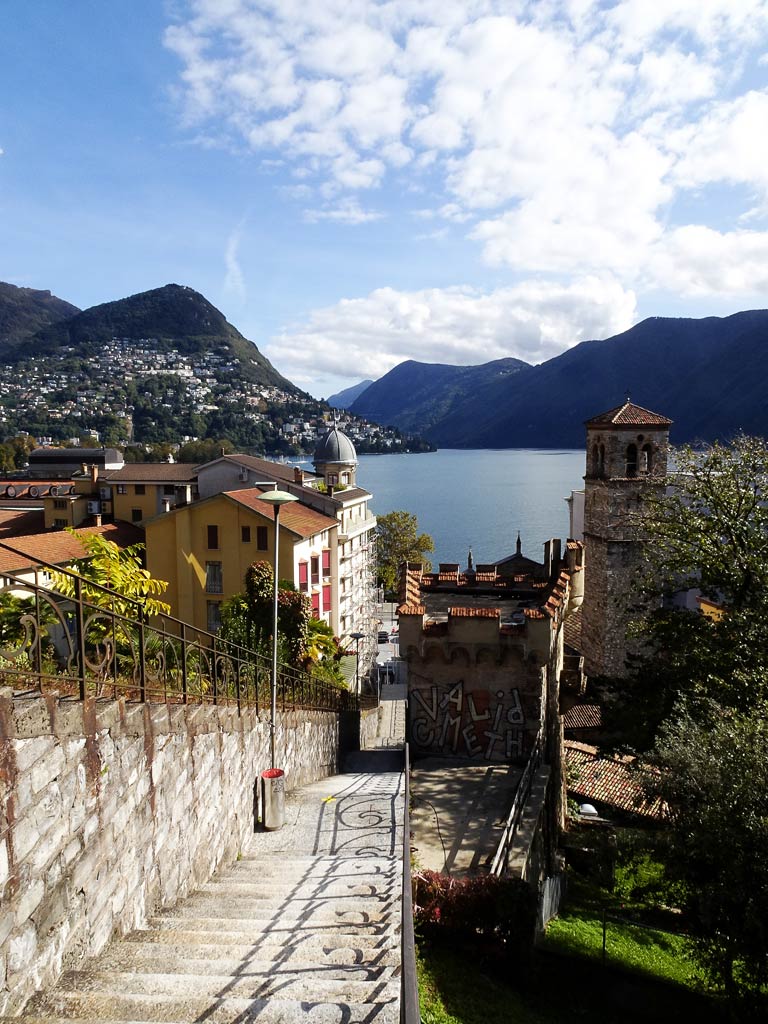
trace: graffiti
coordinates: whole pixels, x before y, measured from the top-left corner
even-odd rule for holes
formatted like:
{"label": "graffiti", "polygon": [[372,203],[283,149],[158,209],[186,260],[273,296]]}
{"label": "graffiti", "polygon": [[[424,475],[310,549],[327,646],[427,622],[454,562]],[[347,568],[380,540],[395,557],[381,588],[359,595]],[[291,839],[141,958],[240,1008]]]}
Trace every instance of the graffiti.
{"label": "graffiti", "polygon": [[415,746],[475,758],[516,760],[524,757],[525,717],[518,688],[486,692],[464,693],[464,681],[460,680],[441,695],[437,684],[412,690],[411,741]]}

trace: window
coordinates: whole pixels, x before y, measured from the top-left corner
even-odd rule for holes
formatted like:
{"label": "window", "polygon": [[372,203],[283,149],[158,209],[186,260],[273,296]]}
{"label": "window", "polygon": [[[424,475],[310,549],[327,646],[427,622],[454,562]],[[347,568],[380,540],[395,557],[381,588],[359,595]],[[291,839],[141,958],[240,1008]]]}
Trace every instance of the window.
{"label": "window", "polygon": [[143,514],[142,509],[138,508],[131,508],[131,522],[139,522],[143,518]]}
{"label": "window", "polygon": [[335,486],[338,482],[338,474],[327,474],[327,484],[330,486]]}
{"label": "window", "polygon": [[54,509],[63,510],[67,508],[67,500],[57,499],[53,502]]}
{"label": "window", "polygon": [[626,477],[634,477],[637,475],[638,461],[638,452],[636,444],[631,444],[627,446],[626,455]]}
{"label": "window", "polygon": [[314,593],[312,596],[312,614],[314,618],[319,618],[320,612],[320,597],[319,593]]}
{"label": "window", "polygon": [[218,561],[206,561],[206,592],[218,594],[223,593],[222,563]]}
{"label": "window", "polygon": [[307,592],[308,590],[308,564],[305,560],[299,563],[299,587],[300,591]]}
{"label": "window", "polygon": [[331,575],[330,566],[330,554],[331,554],[329,549],[324,549],[322,553],[322,573],[323,577],[327,577]]}
{"label": "window", "polygon": [[219,549],[218,529],[218,525],[207,525],[207,545],[208,549]]}
{"label": "window", "polygon": [[69,524],[68,519],[56,518],[54,521],[54,527],[61,529],[66,528]]}
{"label": "window", "polygon": [[319,560],[318,556],[311,556],[311,581],[313,586],[319,584],[320,579],[319,568]]}
{"label": "window", "polygon": [[134,487],[134,493],[137,495],[144,495],[146,492],[146,488],[144,484],[135,484]]}
{"label": "window", "polygon": [[175,496],[175,486],[171,484],[166,484],[163,488],[163,494],[166,496]]}
{"label": "window", "polygon": [[241,526],[241,539],[242,543],[250,543],[251,539],[251,530],[250,526]]}
{"label": "window", "polygon": [[123,495],[127,494],[127,485],[123,484],[118,484],[117,487],[117,493]]}
{"label": "window", "polygon": [[646,443],[641,450],[639,454],[640,455],[639,470],[642,473],[646,474],[651,472],[652,464],[652,447],[650,443]]}
{"label": "window", "polygon": [[323,612],[329,612],[331,607],[331,589],[330,585],[325,584],[322,588],[323,606]]}
{"label": "window", "polygon": [[215,601],[207,601],[207,624],[208,632],[213,633],[217,633],[221,626],[221,602]]}
{"label": "window", "polygon": [[268,548],[268,530],[266,526],[257,526],[257,549],[261,551],[266,551]]}

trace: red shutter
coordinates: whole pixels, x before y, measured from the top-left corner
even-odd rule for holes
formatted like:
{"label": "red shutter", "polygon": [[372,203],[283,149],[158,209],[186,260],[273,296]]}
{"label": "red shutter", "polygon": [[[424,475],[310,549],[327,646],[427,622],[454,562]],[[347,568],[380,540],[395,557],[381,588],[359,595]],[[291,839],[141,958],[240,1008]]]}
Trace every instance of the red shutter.
{"label": "red shutter", "polygon": [[331,554],[329,549],[324,549],[322,552],[322,572],[324,577],[330,576],[330,556]]}
{"label": "red shutter", "polygon": [[320,612],[320,597],[319,593],[314,593],[312,596],[312,613],[315,618],[319,618]]}
{"label": "red shutter", "polygon": [[331,585],[324,585],[322,588],[323,604],[323,608],[324,612],[330,611],[331,605]]}
{"label": "red shutter", "polygon": [[299,562],[299,589],[302,591],[308,591],[308,562]]}

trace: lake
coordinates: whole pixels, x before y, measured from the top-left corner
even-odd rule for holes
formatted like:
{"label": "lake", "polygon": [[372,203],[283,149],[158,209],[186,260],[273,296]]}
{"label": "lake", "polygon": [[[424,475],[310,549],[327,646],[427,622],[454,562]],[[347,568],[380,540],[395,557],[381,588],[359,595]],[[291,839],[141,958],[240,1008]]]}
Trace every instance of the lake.
{"label": "lake", "polygon": [[568,537],[568,509],[564,500],[572,489],[582,488],[585,465],[585,450],[542,450],[520,449],[490,450],[461,450],[445,449],[432,453],[359,456],[358,484],[373,493],[372,509],[377,515],[400,509],[416,514],[420,530],[431,534],[435,543],[434,565],[441,561],[465,563],[470,545],[476,562],[492,562],[514,552],[518,530],[521,536],[523,554],[540,562],[543,558],[542,544],[551,537]]}

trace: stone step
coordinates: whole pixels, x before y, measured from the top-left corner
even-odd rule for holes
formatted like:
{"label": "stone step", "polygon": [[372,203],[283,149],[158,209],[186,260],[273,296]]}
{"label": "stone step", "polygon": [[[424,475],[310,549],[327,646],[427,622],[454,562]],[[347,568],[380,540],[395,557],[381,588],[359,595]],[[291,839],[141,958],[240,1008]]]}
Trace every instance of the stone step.
{"label": "stone step", "polygon": [[152,918],[149,923],[151,927],[160,931],[191,932],[208,934],[215,937],[214,942],[221,936],[221,941],[229,941],[225,936],[229,935],[238,937],[230,941],[254,942],[267,935],[284,937],[287,942],[304,934],[314,934],[319,936],[338,935],[360,939],[367,936],[387,936],[396,934],[399,927],[399,920],[390,915],[385,920],[361,923],[348,920],[326,920],[313,918],[311,923],[303,921],[267,918],[257,920],[250,918],[241,919],[169,915]]}
{"label": "stone step", "polygon": [[112,971],[152,974],[162,969],[163,973],[176,973],[183,975],[233,977],[257,980],[278,979],[282,985],[308,979],[310,973],[324,981],[378,982],[391,980],[395,975],[394,968],[379,964],[355,963],[337,964],[308,958],[312,951],[288,949],[283,957],[263,958],[257,944],[241,957],[225,956],[222,950],[207,956],[199,954],[197,950],[184,949],[172,954],[165,946],[160,956],[156,947],[119,944],[112,947],[98,958],[97,966],[100,973]]}
{"label": "stone step", "polygon": [[391,917],[394,900],[362,900],[356,897],[325,899],[321,897],[313,899],[274,899],[256,900],[249,898],[234,900],[203,896],[195,896],[172,908],[172,916],[187,917],[212,917],[235,920],[328,921],[348,921],[354,924],[376,923]]}
{"label": "stone step", "polygon": [[192,899],[204,893],[220,899],[224,897],[247,897],[259,900],[273,900],[290,896],[290,900],[313,898],[385,898],[390,900],[400,893],[401,884],[399,879],[386,880],[381,878],[376,881],[372,875],[370,880],[349,877],[338,881],[322,879],[298,880],[287,884],[282,881],[271,882],[263,880],[246,881],[226,879],[214,880],[203,885],[194,892]]}
{"label": "stone step", "polygon": [[70,995],[75,993],[123,996],[151,995],[164,1000],[193,998],[210,1000],[226,997],[260,1000],[276,998],[326,1002],[362,1003],[369,1002],[388,1002],[399,998],[400,982],[392,979],[392,973],[382,979],[360,980],[354,977],[328,978],[299,971],[261,975],[244,970],[235,974],[161,973],[89,969],[78,971],[65,971],[53,995]]}
{"label": "stone step", "polygon": [[[257,956],[260,962],[277,961],[284,963],[310,961],[325,965],[364,965],[394,967],[400,964],[399,944],[391,945],[385,937],[333,934],[312,935],[308,934],[294,940],[269,941],[269,934],[253,943],[242,942],[242,933],[147,931],[137,931],[130,934],[114,947],[120,951],[119,957],[131,955],[128,947],[133,947],[157,963],[166,963],[175,957],[209,959],[228,958],[240,961]],[[110,950],[101,956],[109,958],[112,954]]]}
{"label": "stone step", "polygon": [[71,1024],[143,1024],[188,1024],[194,1020],[207,1024],[298,1024],[340,1024],[397,1024],[399,1017],[398,1001],[392,1001],[355,1004],[312,1000],[271,999],[252,999],[226,996],[214,999],[196,997],[172,999],[162,999],[155,995],[114,995],[66,992],[34,998],[40,1002],[25,1017],[2,1018],[0,1024]]}

